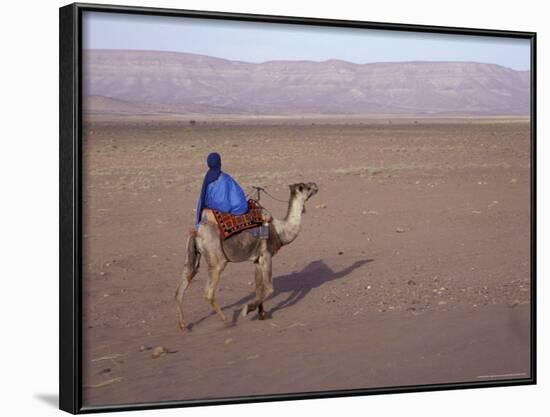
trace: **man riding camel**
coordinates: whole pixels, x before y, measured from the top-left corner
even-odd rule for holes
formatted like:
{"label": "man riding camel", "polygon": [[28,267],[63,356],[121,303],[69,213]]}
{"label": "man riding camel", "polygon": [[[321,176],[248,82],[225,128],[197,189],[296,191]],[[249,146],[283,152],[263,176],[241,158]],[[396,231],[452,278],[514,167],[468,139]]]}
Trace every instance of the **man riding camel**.
{"label": "man riding camel", "polygon": [[215,152],[208,155],[207,160],[208,170],[204,178],[200,194],[197,205],[197,213],[195,227],[197,230],[201,219],[202,210],[206,208],[213,209],[225,213],[236,215],[240,215],[245,214],[248,210],[248,203],[244,191],[234,179],[228,174],[221,171],[221,156]]}

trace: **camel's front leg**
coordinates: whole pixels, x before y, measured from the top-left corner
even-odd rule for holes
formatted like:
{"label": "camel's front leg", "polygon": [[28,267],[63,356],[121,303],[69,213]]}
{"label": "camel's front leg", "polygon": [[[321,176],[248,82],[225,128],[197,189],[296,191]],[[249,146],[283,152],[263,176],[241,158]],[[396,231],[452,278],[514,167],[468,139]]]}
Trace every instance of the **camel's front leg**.
{"label": "camel's front leg", "polygon": [[266,318],[266,314],[263,307],[263,303],[265,300],[273,291],[271,280],[272,269],[271,264],[271,256],[269,253],[261,256],[256,264],[255,276],[256,298],[254,302],[246,305],[243,309],[242,314],[244,317],[249,313],[258,309],[259,317],[262,320]]}
{"label": "camel's front leg", "polygon": [[217,303],[215,299],[215,292],[221,276],[221,274],[225,268],[227,263],[228,262],[224,261],[216,265],[209,267],[209,279],[207,283],[206,292],[206,297],[208,301],[216,312],[222,321],[227,325],[227,320],[219,305]]}
{"label": "camel's front leg", "polygon": [[262,320],[266,319],[267,315],[264,309],[263,302],[273,293],[272,274],[272,256],[268,253],[263,257],[263,262],[259,262],[262,270],[262,295],[261,300],[258,306],[258,310],[259,318]]}

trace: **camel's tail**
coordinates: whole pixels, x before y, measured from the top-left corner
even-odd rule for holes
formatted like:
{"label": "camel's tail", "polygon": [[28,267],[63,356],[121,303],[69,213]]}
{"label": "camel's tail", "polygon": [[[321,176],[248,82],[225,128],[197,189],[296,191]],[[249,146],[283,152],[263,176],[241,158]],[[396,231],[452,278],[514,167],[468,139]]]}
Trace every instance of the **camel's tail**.
{"label": "camel's tail", "polygon": [[188,238],[187,247],[187,254],[186,265],[188,269],[188,273],[194,276],[197,272],[199,268],[201,255],[197,247],[196,241],[196,237],[193,232]]}

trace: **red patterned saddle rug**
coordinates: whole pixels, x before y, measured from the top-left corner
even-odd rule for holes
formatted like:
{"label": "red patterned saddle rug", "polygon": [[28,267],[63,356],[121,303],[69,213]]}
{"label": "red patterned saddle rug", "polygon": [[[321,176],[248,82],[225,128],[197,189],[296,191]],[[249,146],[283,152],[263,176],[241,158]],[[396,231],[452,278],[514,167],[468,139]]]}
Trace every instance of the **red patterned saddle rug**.
{"label": "red patterned saddle rug", "polygon": [[256,227],[262,224],[262,207],[254,200],[248,200],[248,212],[242,215],[233,215],[228,213],[224,213],[216,210],[211,210],[219,227],[223,240],[235,234],[244,230]]}

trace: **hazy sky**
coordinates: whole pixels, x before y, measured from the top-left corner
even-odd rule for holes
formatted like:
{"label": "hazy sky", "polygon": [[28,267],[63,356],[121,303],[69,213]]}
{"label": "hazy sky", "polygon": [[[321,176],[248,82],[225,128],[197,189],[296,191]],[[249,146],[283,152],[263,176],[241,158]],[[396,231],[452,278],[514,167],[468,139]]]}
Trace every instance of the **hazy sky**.
{"label": "hazy sky", "polygon": [[356,63],[407,61],[471,61],[497,64],[519,70],[530,69],[530,40],[506,38],[495,38],[458,35],[449,35],[339,28],[244,22],[95,12],[84,12],[83,47],[89,49],[133,49],[186,52],[208,55],[222,58],[252,62],[262,62],[272,60],[306,60],[321,61],[329,59],[339,59]]}

